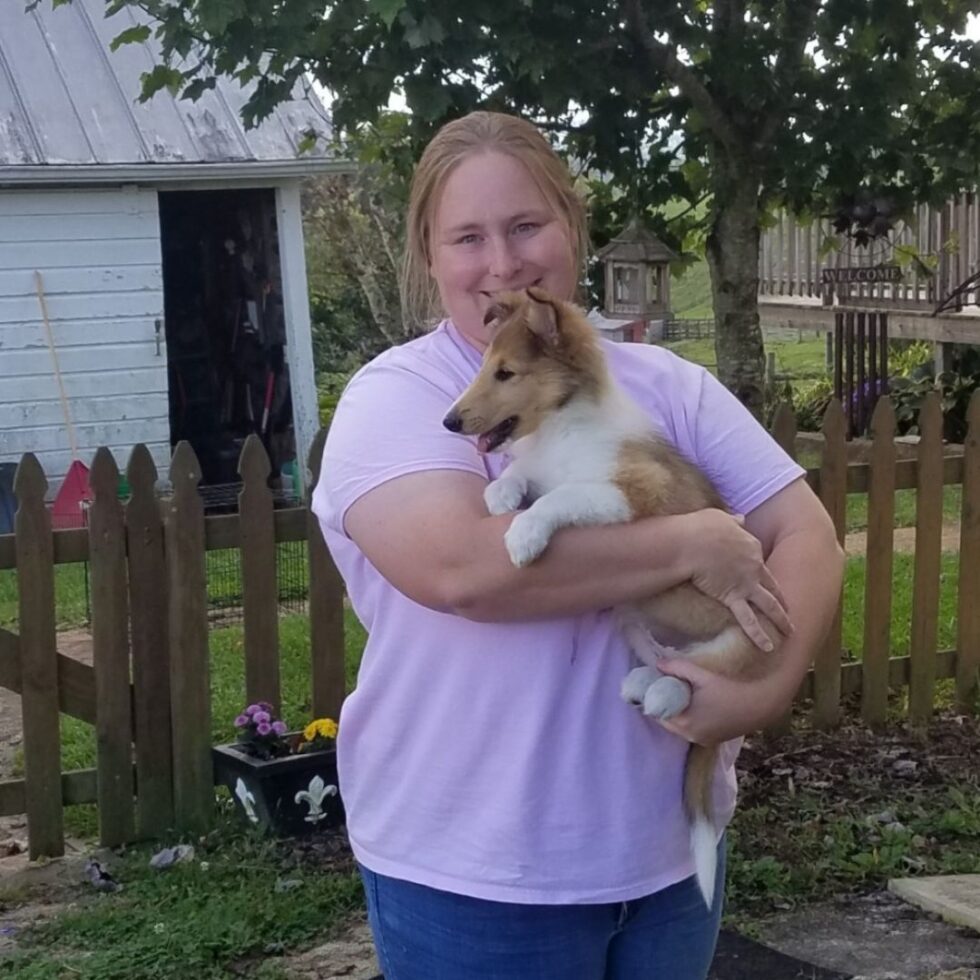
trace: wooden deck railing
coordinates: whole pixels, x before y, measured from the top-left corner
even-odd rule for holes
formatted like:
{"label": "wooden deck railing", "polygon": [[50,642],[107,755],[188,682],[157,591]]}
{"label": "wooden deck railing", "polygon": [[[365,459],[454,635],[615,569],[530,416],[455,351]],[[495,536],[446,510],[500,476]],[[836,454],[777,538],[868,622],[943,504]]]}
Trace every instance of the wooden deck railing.
{"label": "wooden deck railing", "polygon": [[[893,233],[863,249],[836,236],[829,220],[823,217],[804,224],[785,212],[761,236],[759,296],[792,298],[859,307],[932,311],[980,270],[980,201],[974,192],[949,200],[939,209],[920,204],[909,220],[898,223]],[[824,281],[824,271],[877,266],[884,263],[904,266],[903,280],[897,283],[845,283]],[[980,279],[950,301],[951,311],[980,302]],[[825,248],[835,238],[842,249]]]}

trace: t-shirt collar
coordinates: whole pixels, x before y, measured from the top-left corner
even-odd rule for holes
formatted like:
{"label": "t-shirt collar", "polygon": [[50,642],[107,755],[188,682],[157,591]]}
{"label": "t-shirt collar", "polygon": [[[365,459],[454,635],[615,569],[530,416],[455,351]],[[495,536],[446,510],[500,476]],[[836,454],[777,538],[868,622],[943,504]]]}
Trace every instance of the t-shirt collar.
{"label": "t-shirt collar", "polygon": [[478,370],[483,361],[483,353],[474,346],[448,317],[442,324],[454,345],[469,364]]}

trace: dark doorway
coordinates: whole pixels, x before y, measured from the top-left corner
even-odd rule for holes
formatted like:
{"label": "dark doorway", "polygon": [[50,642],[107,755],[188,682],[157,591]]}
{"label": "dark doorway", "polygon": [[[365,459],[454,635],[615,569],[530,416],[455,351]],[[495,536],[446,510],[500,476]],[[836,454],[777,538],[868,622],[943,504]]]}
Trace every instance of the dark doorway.
{"label": "dark doorway", "polygon": [[295,455],[288,371],[285,360],[285,330],[274,190],[268,189],[214,191],[160,192],[160,205],[166,342],[168,358],[171,445],[187,439],[200,459],[203,485],[234,487],[238,483],[237,462],[246,437],[255,432],[262,438],[270,457],[274,477],[290,471]]}

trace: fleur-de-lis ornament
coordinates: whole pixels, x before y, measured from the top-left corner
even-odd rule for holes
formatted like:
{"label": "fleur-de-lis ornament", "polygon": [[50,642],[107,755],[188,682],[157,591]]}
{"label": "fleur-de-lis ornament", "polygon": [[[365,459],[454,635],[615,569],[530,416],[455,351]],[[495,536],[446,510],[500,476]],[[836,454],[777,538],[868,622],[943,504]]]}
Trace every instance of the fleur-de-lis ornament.
{"label": "fleur-de-lis ornament", "polygon": [[235,794],[239,799],[248,818],[252,823],[259,823],[259,818],[255,811],[255,805],[256,801],[254,795],[248,788],[243,779],[239,776],[235,788]]}
{"label": "fleur-de-lis ornament", "polygon": [[323,800],[328,796],[335,796],[338,792],[337,786],[332,784],[326,784],[320,775],[316,775],[311,781],[307,790],[301,790],[295,794],[295,803],[299,804],[305,802],[309,809],[308,814],[304,817],[304,821],[314,824],[318,823],[327,816],[322,807]]}

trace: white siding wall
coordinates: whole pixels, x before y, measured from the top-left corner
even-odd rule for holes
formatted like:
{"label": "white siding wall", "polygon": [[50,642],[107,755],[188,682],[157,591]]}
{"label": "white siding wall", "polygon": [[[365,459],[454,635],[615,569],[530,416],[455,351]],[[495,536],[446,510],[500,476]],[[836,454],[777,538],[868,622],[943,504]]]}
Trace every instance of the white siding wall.
{"label": "white siding wall", "polygon": [[88,466],[99,445],[111,447],[122,470],[135,443],[147,443],[164,477],[169,458],[166,344],[161,331],[158,351],[155,321],[163,318],[163,293],[157,192],[151,190],[128,188],[104,190],[0,191],[0,462],[17,461],[25,451],[35,452],[46,472],[51,496],[56,492],[71,461],[70,445],[35,287],[34,270],[42,274],[51,324],[82,461]]}

